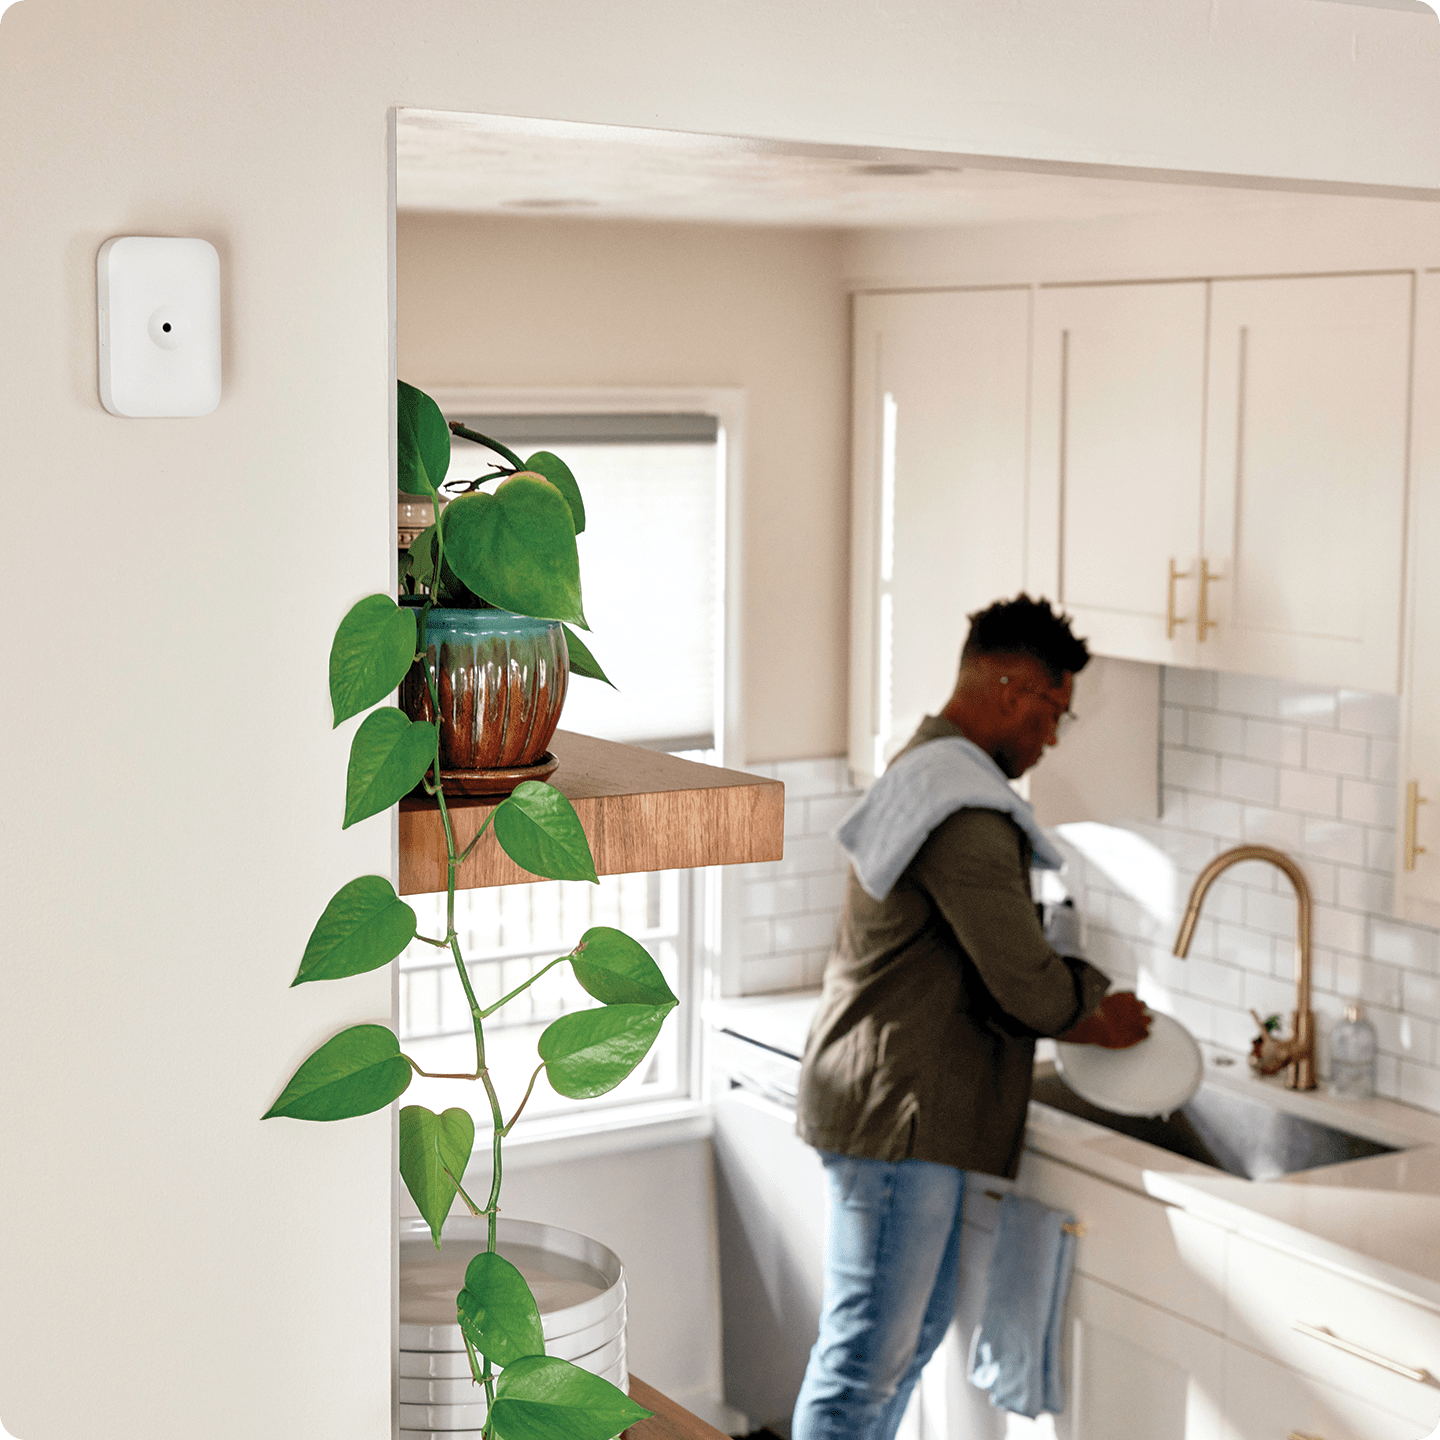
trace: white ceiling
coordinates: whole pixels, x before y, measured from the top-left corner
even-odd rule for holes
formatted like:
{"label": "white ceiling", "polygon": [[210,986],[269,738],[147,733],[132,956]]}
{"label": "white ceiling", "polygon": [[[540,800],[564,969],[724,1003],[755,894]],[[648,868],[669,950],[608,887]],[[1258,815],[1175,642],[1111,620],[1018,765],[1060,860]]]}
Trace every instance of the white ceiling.
{"label": "white ceiling", "polygon": [[557,216],[830,227],[965,225],[1056,219],[1088,219],[1162,212],[1204,212],[1304,207],[1325,210],[1347,203],[1348,197],[1287,192],[1240,184],[1188,183],[995,166],[995,162],[914,152],[849,150],[831,146],[776,146],[760,141],[405,109],[397,118],[398,202],[401,209],[475,214]]}

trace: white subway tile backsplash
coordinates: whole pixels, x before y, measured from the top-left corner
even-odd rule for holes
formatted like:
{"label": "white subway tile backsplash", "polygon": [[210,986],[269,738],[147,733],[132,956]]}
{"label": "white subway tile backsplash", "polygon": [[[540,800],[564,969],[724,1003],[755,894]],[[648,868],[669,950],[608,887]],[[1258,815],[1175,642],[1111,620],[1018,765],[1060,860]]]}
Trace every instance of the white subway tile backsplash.
{"label": "white subway tile backsplash", "polygon": [[742,893],[742,913],[748,918],[763,917],[800,912],[806,908],[806,882],[800,879],[779,879],[771,881],[755,881],[744,885]]}
{"label": "white subway tile backsplash", "polygon": [[1250,759],[1300,768],[1304,762],[1304,730],[1301,726],[1252,718],[1245,721],[1245,755]]}
{"label": "white subway tile backsplash", "polygon": [[[1363,999],[1383,1032],[1380,1092],[1440,1109],[1440,932],[1393,919],[1397,699],[1260,678],[1168,669],[1163,672],[1162,818],[1155,826],[1129,826],[1175,863],[1177,905],[1203,863],[1237,841],[1271,845],[1295,856],[1307,875],[1315,900],[1312,975],[1322,1071],[1328,1066],[1328,1035],[1349,1000]],[[1289,1017],[1293,1004],[1295,898],[1288,883],[1273,867],[1238,865],[1211,889],[1192,949],[1191,971],[1178,974],[1163,955],[1170,941],[1097,875],[1078,900],[1088,917],[1103,909],[1131,947],[1106,946],[1107,959],[1140,949],[1141,982],[1157,1004],[1231,1049],[1245,1050],[1254,1031],[1248,1008]]]}
{"label": "white subway tile backsplash", "polygon": [[1198,795],[1191,795],[1186,798],[1185,821],[1187,828],[1199,829],[1222,838],[1238,841],[1242,836],[1242,805],[1235,800]]}
{"label": "white subway tile backsplash", "polygon": [[1306,736],[1305,764],[1309,770],[1362,778],[1367,777],[1369,762],[1367,736],[1357,734],[1316,729]]}
{"label": "white subway tile backsplash", "polygon": [[1275,805],[1277,797],[1277,778],[1280,773],[1274,766],[1223,755],[1220,759],[1219,791],[1221,795],[1234,800],[1263,805]]}
{"label": "white subway tile backsplash", "polygon": [[773,949],[775,953],[828,948],[835,937],[837,917],[824,913],[805,915],[776,917],[773,922]]}
{"label": "white subway tile backsplash", "polygon": [[812,912],[834,913],[837,919],[843,903],[848,878],[843,870],[831,873],[806,877],[804,881],[804,898],[803,909]]}
{"label": "white subway tile backsplash", "polygon": [[1278,695],[1278,713],[1283,718],[1299,722],[1310,728],[1333,728],[1336,720],[1337,697],[1335,692],[1299,684],[1280,682],[1277,687]]}
{"label": "white subway tile backsplash", "polygon": [[1226,923],[1218,924],[1215,954],[1220,961],[1262,974],[1269,974],[1273,970],[1276,944],[1273,936],[1236,924]]}
{"label": "white subway tile backsplash", "polygon": [[1344,908],[1381,913],[1388,912],[1391,908],[1393,892],[1393,880],[1391,875],[1341,866],[1336,872],[1337,880],[1335,901]]}
{"label": "white subway tile backsplash", "polygon": [[1398,746],[1395,741],[1372,736],[1370,743],[1368,778],[1375,782],[1393,786],[1397,778],[1398,756]]}
{"label": "white subway tile backsplash", "polygon": [[1242,817],[1242,837],[1248,843],[1267,844],[1281,849],[1296,850],[1300,847],[1303,826],[1302,817],[1296,813],[1271,809],[1261,806],[1245,806]]}
{"label": "white subway tile backsplash", "polygon": [[1219,757],[1212,754],[1167,746],[1162,750],[1162,767],[1167,783],[1186,791],[1212,795],[1217,792],[1219,776]]}
{"label": "white subway tile backsplash", "polygon": [[1398,733],[1398,699],[1392,696],[1350,691],[1340,691],[1337,697],[1337,722],[1340,728],[1393,739]]}
{"label": "white subway tile backsplash", "polygon": [[781,861],[739,867],[741,920],[735,941],[741,994],[764,993],[818,984],[839,922],[849,866],[831,833],[860,797],[850,785],[844,758],[826,757],[818,759],[776,762],[747,769],[785,783],[785,852]]}
{"label": "white subway tile backsplash", "polygon": [[[1218,852],[1240,842],[1272,845],[1298,858],[1316,900],[1312,973],[1321,1075],[1328,1074],[1329,1034],[1349,1000],[1363,999],[1382,1045],[1376,1085],[1381,1094],[1440,1111],[1440,932],[1391,918],[1394,857],[1397,699],[1242,676],[1170,668],[1162,671],[1162,819],[1127,827],[1176,867],[1168,914],[1158,917],[1114,880],[1068,847],[1063,885],[1081,909],[1087,954],[1121,987],[1134,986],[1148,1003],[1176,1016],[1198,1036],[1239,1053],[1247,1050],[1255,1030],[1248,1010],[1281,1015],[1287,1029],[1294,1004],[1293,963],[1296,906],[1288,880],[1264,864],[1238,865],[1212,887],[1186,962],[1169,954],[1179,909],[1197,872]],[[778,863],[742,867],[739,979],[746,994],[818,984],[843,903],[848,866],[829,833],[858,798],[842,759],[833,757],[749,767],[786,783],[786,854]]]}
{"label": "white subway tile backsplash", "polygon": [[1245,751],[1245,721],[1242,717],[1201,710],[1189,710],[1185,724],[1186,744],[1188,748],[1208,751],[1224,755],[1243,755]]}
{"label": "white subway tile backsplash", "polygon": [[1341,863],[1364,865],[1366,850],[1366,832],[1361,826],[1316,819],[1305,819],[1302,832],[1301,855],[1317,857]]}
{"label": "white subway tile backsplash", "polygon": [[1217,672],[1215,676],[1215,708],[1221,711],[1256,717],[1271,718],[1278,714],[1279,682],[1268,678],[1238,675]]}
{"label": "white subway tile backsplash", "polygon": [[1297,811],[1316,817],[1333,817],[1339,814],[1340,781],[1337,777],[1320,773],[1286,768],[1278,771],[1278,802],[1281,808]]}

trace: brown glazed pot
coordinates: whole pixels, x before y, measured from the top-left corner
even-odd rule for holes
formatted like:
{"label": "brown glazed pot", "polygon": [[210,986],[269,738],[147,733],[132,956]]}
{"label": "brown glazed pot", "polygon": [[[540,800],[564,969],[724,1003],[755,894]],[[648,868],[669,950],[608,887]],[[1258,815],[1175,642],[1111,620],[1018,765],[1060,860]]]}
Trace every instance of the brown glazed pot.
{"label": "brown glazed pot", "polygon": [[[479,771],[478,787],[500,793],[484,783],[483,772],[533,767],[542,761],[559,719],[568,684],[569,660],[561,622],[516,615],[500,609],[434,609],[430,611],[426,627],[426,652],[430,663],[436,666],[440,708],[440,769],[447,779]],[[412,720],[432,721],[436,718],[421,664],[414,664],[400,687],[400,706]]]}

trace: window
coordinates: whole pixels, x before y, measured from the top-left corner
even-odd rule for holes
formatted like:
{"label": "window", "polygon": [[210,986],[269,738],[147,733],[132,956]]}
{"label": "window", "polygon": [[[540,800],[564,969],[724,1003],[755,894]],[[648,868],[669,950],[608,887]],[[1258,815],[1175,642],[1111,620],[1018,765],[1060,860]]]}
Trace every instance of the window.
{"label": "window", "polygon": [[[723,634],[720,575],[723,438],[714,417],[696,414],[484,416],[452,409],[446,416],[503,442],[523,457],[543,448],[557,452],[572,467],[586,502],[587,528],[578,538],[589,647],[617,688],[572,676],[561,724],[566,729],[712,760],[715,756]],[[645,944],[682,1003],[644,1063],[615,1091],[588,1106],[683,1098],[691,1092],[699,957],[715,920],[705,875],[676,871],[602,877],[599,885],[548,882],[456,893],[456,927],[472,987],[481,1006],[488,1006],[568,952],[590,925],[613,925]],[[399,1031],[408,1054],[430,1072],[467,1073],[474,1065],[473,1033],[464,991],[450,955],[416,941],[400,958]],[[508,1121],[537,1062],[535,1044],[546,1025],[565,1012],[594,1004],[562,963],[485,1022],[487,1056]],[[438,1111],[456,1103],[474,1111],[477,1088],[464,1082],[415,1079],[408,1095]],[[471,442],[455,441],[449,479],[485,474],[487,453]],[[542,1076],[525,1107],[527,1120],[562,1113],[576,1104],[554,1093]],[[410,896],[422,934],[443,935],[445,896]]]}

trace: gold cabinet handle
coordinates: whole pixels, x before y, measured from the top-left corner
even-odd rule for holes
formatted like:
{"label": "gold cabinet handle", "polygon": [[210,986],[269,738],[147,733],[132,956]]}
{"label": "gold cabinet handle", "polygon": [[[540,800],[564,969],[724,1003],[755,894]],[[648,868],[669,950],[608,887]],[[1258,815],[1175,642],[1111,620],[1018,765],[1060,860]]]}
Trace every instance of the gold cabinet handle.
{"label": "gold cabinet handle", "polygon": [[1325,1327],[1313,1326],[1301,1320],[1292,1320],[1292,1328],[1301,1334],[1331,1346],[1417,1383],[1428,1384],[1433,1383],[1429,1371],[1408,1366],[1336,1336]]}
{"label": "gold cabinet handle", "polygon": [[1297,1430],[1292,1430],[1288,1435],[1287,1440],[1323,1440],[1325,1438],[1308,1432],[1301,1432]]}
{"label": "gold cabinet handle", "polygon": [[1197,637],[1200,642],[1205,641],[1209,628],[1216,628],[1219,622],[1209,618],[1208,603],[1208,585],[1212,582],[1225,579],[1223,575],[1211,573],[1207,561],[1203,559],[1200,562],[1200,578],[1198,590],[1198,604]]}
{"label": "gold cabinet handle", "polygon": [[1176,616],[1176,587],[1177,581],[1190,578],[1191,571],[1181,572],[1177,570],[1176,563],[1173,557],[1169,560],[1169,572],[1166,620],[1166,639],[1173,639],[1177,625],[1188,623],[1189,617]]}
{"label": "gold cabinet handle", "polygon": [[1407,784],[1406,791],[1405,831],[1404,840],[1404,869],[1408,872],[1415,870],[1417,856],[1427,853],[1425,848],[1417,844],[1418,805],[1428,802],[1419,794],[1418,782],[1412,781]]}

